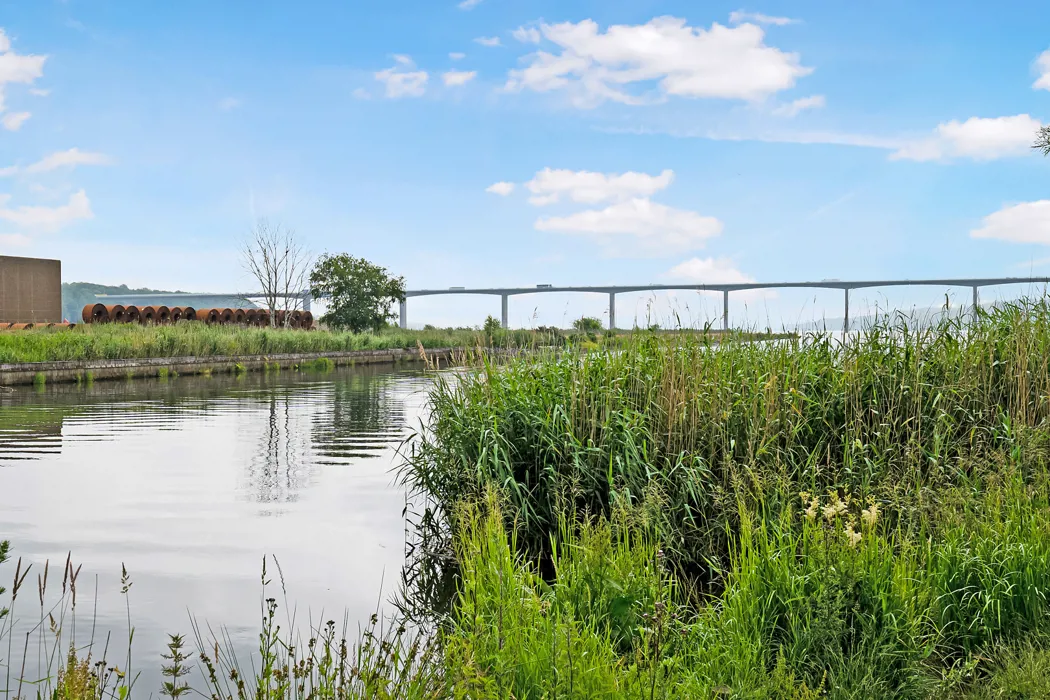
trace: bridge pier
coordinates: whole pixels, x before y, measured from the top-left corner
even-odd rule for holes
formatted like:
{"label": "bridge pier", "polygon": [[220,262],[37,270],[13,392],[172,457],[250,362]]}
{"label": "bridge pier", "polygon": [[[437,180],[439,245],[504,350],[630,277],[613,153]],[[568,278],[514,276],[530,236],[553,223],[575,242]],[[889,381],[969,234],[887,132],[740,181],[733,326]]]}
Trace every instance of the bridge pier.
{"label": "bridge pier", "polygon": [[844,315],[843,332],[848,334],[849,330],[849,288],[844,288]]}
{"label": "bridge pier", "polygon": [[615,330],[616,326],[615,292],[609,292],[609,302],[608,309],[609,317],[608,326],[609,330]]}
{"label": "bridge pier", "polygon": [[509,294],[501,294],[501,324],[502,328],[507,329],[508,327],[508,304]]}
{"label": "bridge pier", "polygon": [[310,293],[304,293],[301,298],[302,310],[305,311],[312,311],[311,307],[312,297]]}
{"label": "bridge pier", "polygon": [[973,312],[976,313],[979,306],[979,298],[978,289],[977,285],[972,287],[973,308]]}
{"label": "bridge pier", "polygon": [[729,329],[729,290],[723,290],[723,314],[722,318],[723,322],[723,331],[727,332]]}
{"label": "bridge pier", "polygon": [[407,329],[407,298],[400,301],[399,306],[399,324],[401,329]]}

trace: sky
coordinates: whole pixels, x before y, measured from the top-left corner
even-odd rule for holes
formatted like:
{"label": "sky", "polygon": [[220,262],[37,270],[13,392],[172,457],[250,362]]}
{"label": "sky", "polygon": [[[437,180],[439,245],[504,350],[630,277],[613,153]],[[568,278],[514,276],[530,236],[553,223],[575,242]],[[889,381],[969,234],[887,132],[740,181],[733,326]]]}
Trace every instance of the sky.
{"label": "sky", "polygon": [[[144,3],[127,0],[0,0],[0,254],[60,258],[64,280],[223,292],[251,287],[238,252],[260,216],[292,229],[311,252],[361,255],[404,277],[409,288],[627,284],[1050,275],[1049,160],[1030,147],[1041,124],[1050,122],[1050,5],[1034,2],[694,2],[667,0],[435,0]],[[841,316],[841,291],[734,294],[732,316],[756,324]],[[619,297],[617,321],[702,323],[721,311],[721,297],[687,292]],[[593,295],[528,295],[510,299],[512,325],[564,325],[582,314],[605,316],[606,298]],[[412,324],[476,325],[499,310],[499,297],[437,297],[409,300]],[[908,288],[854,293],[851,314],[873,307],[967,301],[970,291]]]}

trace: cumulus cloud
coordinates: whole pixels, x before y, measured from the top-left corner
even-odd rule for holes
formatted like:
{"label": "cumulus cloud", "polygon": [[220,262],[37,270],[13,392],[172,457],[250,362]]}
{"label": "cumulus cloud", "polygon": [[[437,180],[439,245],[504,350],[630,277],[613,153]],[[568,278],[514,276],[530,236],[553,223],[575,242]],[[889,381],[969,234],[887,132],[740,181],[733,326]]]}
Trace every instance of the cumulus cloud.
{"label": "cumulus cloud", "polygon": [[1027,114],[994,118],[971,117],[964,122],[954,120],[938,125],[932,136],[905,145],[890,155],[890,159],[897,160],[931,161],[958,158],[968,158],[976,160],[989,160],[1006,157],[1023,155],[1030,152],[1030,146],[1041,123]]}
{"label": "cumulus cloud", "polygon": [[1050,245],[1050,200],[1029,201],[1006,206],[984,218],[980,227],[969,232],[972,238],[981,239],[993,239],[1019,243],[1032,243]]}
{"label": "cumulus cloud", "polygon": [[658,17],[642,25],[615,25],[602,32],[596,22],[588,19],[577,23],[541,24],[539,30],[544,38],[558,47],[560,52],[537,51],[528,57],[524,68],[511,71],[505,87],[508,91],[565,92],[576,107],[589,108],[608,101],[630,104],[639,104],[652,100],[639,93],[654,83],[657,97],[717,98],[756,101],[794,86],[798,79],[811,73],[812,69],[801,65],[799,56],[764,44],[764,30],[753,23],[730,27],[715,23],[708,29],[690,27],[683,18]]}
{"label": "cumulus cloud", "polygon": [[31,173],[41,173],[63,168],[71,169],[80,165],[108,165],[112,163],[112,159],[103,153],[91,152],[85,152],[75,147],[67,150],[53,153],[26,167],[24,172]]}
{"label": "cumulus cloud", "polygon": [[11,112],[3,115],[0,120],[4,128],[10,131],[18,131],[21,127],[31,116],[31,112]]}
{"label": "cumulus cloud", "polygon": [[774,109],[773,114],[778,116],[793,117],[805,110],[823,108],[826,103],[824,95],[814,95],[800,98]]}
{"label": "cumulus cloud", "polygon": [[497,47],[501,45],[501,40],[497,35],[492,37],[479,37],[473,40],[479,44],[486,47]]}
{"label": "cumulus cloud", "polygon": [[516,186],[511,182],[501,181],[488,186],[485,191],[502,196],[506,196],[512,193]]}
{"label": "cumulus cloud", "polygon": [[756,281],[753,277],[738,270],[731,259],[724,257],[713,257],[703,258],[695,257],[680,263],[669,270],[664,276],[666,280],[686,283],[705,284],[733,284],[752,283]]}
{"label": "cumulus cloud", "polygon": [[0,197],[0,220],[4,220],[21,227],[45,230],[57,230],[77,220],[90,219],[94,217],[87,194],[83,190],[79,190],[71,195],[67,203],[56,207],[40,206],[21,206],[13,209],[7,206],[8,196]]}
{"label": "cumulus cloud", "polygon": [[[43,66],[48,56],[19,54],[13,50],[9,39],[2,28],[0,28],[0,115],[6,110],[4,103],[5,86],[9,84],[23,84],[30,85],[43,75]],[[31,115],[27,112],[8,113],[0,118],[0,122],[6,130],[17,131]]]}
{"label": "cumulus cloud", "polygon": [[677,254],[701,248],[709,238],[719,235],[724,227],[718,219],[656,203],[646,198],[632,198],[609,206],[603,209],[587,210],[561,217],[542,217],[534,224],[537,230],[583,235],[595,240],[611,255],[625,257],[644,255],[660,256]]}
{"label": "cumulus cloud", "polygon": [[542,37],[540,31],[535,27],[529,27],[521,26],[512,32],[513,37],[520,42],[536,44],[540,43]]}
{"label": "cumulus cloud", "polygon": [[461,52],[450,52],[448,55],[451,60],[456,61],[461,60],[466,57],[466,54]]}
{"label": "cumulus cloud", "polygon": [[385,85],[385,96],[394,99],[404,97],[419,97],[424,94],[429,77],[427,71],[414,70],[415,65],[411,58],[405,55],[394,55],[395,66],[375,73],[374,78]]}
{"label": "cumulus cloud", "polygon": [[1038,56],[1035,62],[1035,68],[1038,74],[1036,81],[1032,84],[1034,89],[1050,90],[1050,50],[1047,50]]}
{"label": "cumulus cloud", "polygon": [[760,13],[738,10],[730,13],[729,20],[732,24],[752,23],[766,25],[783,26],[798,23],[800,20],[784,17],[771,16]]}
{"label": "cumulus cloud", "polygon": [[564,196],[573,201],[589,204],[595,204],[607,201],[622,200],[634,197],[647,197],[669,186],[674,181],[674,171],[666,170],[655,176],[644,173],[630,171],[620,174],[545,168],[537,173],[525,186],[531,192],[530,203],[539,206],[556,203]]}
{"label": "cumulus cloud", "polygon": [[453,71],[446,71],[442,76],[443,81],[446,86],[462,86],[474,79],[477,75],[477,71]]}

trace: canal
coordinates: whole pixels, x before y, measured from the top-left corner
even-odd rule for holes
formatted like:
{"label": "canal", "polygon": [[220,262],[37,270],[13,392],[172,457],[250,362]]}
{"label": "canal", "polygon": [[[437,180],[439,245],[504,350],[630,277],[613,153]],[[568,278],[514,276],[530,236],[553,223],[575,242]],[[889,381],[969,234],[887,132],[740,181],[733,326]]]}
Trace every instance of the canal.
{"label": "canal", "polygon": [[[351,635],[397,591],[405,554],[405,495],[394,481],[399,448],[423,418],[430,380],[420,370],[370,367],[318,373],[281,372],[18,388],[0,394],[0,538],[12,541],[12,560],[0,568],[0,581],[9,588],[16,558],[34,563],[18,619],[33,623],[39,615],[37,574],[50,559],[51,591],[58,591],[67,554],[80,569],[77,637],[92,617],[99,630],[114,633],[110,646],[127,647],[127,601],[135,631],[133,669],[143,673],[135,695],[157,691],[162,651],[169,632],[189,635],[191,614],[206,628],[225,629],[242,654],[258,643],[262,559],[270,555],[270,595],[292,604],[301,627],[327,619],[348,620]],[[126,602],[121,592],[121,567],[126,567],[131,583]]]}

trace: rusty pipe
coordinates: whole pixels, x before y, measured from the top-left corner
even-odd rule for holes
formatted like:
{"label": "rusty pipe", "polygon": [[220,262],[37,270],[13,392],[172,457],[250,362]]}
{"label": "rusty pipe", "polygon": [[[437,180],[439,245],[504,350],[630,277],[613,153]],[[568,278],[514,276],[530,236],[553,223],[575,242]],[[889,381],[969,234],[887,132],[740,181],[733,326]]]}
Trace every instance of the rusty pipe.
{"label": "rusty pipe", "polygon": [[136,305],[127,305],[125,308],[123,321],[127,323],[136,323],[140,321],[141,317],[141,310]]}
{"label": "rusty pipe", "polygon": [[106,322],[120,323],[125,321],[124,317],[125,309],[123,305],[118,304],[114,305],[106,305]]}
{"label": "rusty pipe", "polygon": [[156,323],[156,309],[152,306],[145,306],[140,309],[140,323],[145,324],[143,325]]}
{"label": "rusty pipe", "polygon": [[305,329],[309,330],[313,328],[314,320],[312,313],[309,311],[303,311],[301,318],[301,327]]}
{"label": "rusty pipe", "polygon": [[169,323],[171,319],[171,315],[169,307],[162,305],[155,307],[156,317],[156,323],[165,324]]}
{"label": "rusty pipe", "polygon": [[212,325],[219,322],[219,310],[212,308],[202,309],[196,311],[196,320],[202,321],[208,325]]}
{"label": "rusty pipe", "polygon": [[107,308],[104,304],[98,303],[85,305],[83,309],[82,314],[82,320],[86,323],[104,323],[107,319]]}
{"label": "rusty pipe", "polygon": [[246,310],[239,308],[233,310],[233,315],[232,322],[239,325],[243,325],[246,321]]}

